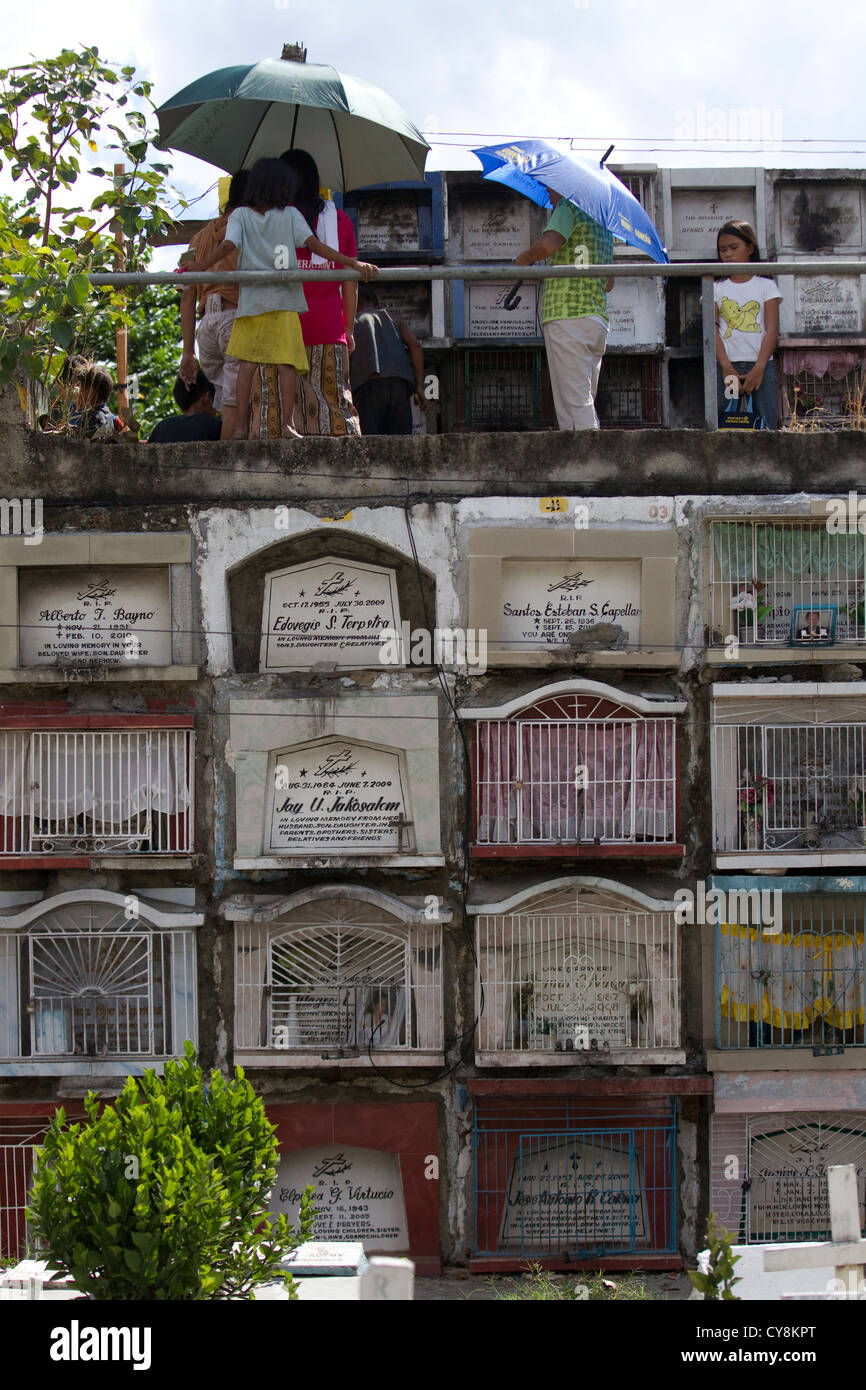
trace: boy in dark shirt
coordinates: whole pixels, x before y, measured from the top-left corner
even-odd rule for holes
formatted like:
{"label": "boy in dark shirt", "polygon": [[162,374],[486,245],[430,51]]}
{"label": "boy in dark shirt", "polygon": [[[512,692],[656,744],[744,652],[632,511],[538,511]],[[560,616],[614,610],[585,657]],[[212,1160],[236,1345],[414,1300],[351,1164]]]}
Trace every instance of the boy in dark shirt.
{"label": "boy in dark shirt", "polygon": [[221,431],[220,419],[214,407],[215,387],[200,369],[192,385],[187,386],[179,376],[176,380],[173,391],[173,397],[182,414],[169,417],[157,424],[148,439],[148,443],[165,443],[219,440]]}

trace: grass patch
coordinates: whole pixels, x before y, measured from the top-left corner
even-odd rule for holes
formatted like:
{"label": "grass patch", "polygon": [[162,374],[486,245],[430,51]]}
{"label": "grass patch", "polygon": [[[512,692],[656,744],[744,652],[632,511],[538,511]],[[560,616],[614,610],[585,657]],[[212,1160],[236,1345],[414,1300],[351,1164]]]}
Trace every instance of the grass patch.
{"label": "grass patch", "polygon": [[622,1276],[595,1272],[578,1275],[557,1275],[536,1265],[531,1265],[527,1274],[508,1282],[510,1287],[502,1287],[503,1281],[495,1281],[495,1295],[497,1300],[510,1301],[655,1301],[655,1296],[647,1290],[643,1276],[638,1273],[628,1273]]}

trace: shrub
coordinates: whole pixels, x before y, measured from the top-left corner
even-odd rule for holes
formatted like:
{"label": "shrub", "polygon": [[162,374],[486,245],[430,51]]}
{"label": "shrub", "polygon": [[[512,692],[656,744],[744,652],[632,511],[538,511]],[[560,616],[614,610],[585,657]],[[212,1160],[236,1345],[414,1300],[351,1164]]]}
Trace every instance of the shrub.
{"label": "shrub", "polygon": [[706,1236],[709,1258],[708,1272],[688,1271],[690,1280],[706,1301],[725,1300],[738,1300],[739,1296],[732,1292],[733,1286],[742,1280],[734,1274],[734,1265],[741,1257],[732,1255],[732,1236],[721,1226],[717,1226],[715,1215],[711,1213],[708,1218]]}
{"label": "shrub", "polygon": [[251,1298],[256,1285],[283,1275],[279,1261],[312,1232],[312,1189],[304,1194],[297,1233],[289,1228],[284,1215],[272,1224],[266,1213],[277,1165],[276,1131],[239,1067],[231,1080],[214,1071],[206,1080],[188,1041],[183,1060],[166,1064],[164,1077],[150,1071],[141,1079],[129,1078],[117,1101],[104,1107],[92,1093],[84,1100],[89,1122],[66,1127],[64,1111],[58,1109],[39,1154],[27,1218],[51,1265],[72,1276],[77,1288],[99,1300]]}

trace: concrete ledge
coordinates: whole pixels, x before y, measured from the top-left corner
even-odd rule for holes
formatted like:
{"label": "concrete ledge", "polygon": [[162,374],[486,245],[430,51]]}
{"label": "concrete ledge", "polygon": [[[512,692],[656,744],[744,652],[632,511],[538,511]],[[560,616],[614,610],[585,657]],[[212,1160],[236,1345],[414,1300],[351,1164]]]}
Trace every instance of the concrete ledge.
{"label": "concrete ledge", "polygon": [[708,665],[717,665],[729,668],[742,664],[757,664],[761,665],[807,663],[812,664],[850,662],[859,663],[866,662],[866,644],[857,646],[808,647],[804,646],[771,648],[739,645],[736,662],[726,657],[723,648],[709,648],[703,650],[703,661]]}
{"label": "concrete ledge", "polygon": [[26,430],[20,425],[0,424],[0,454],[4,459],[4,489],[7,496],[44,496],[49,527],[58,509],[75,502],[102,503],[187,501],[194,504],[221,500],[320,501],[323,515],[334,516],[356,500],[396,503],[432,495],[455,498],[477,495],[642,494],[650,486],[655,494],[709,493],[733,496],[824,491],[846,497],[853,479],[864,476],[866,432],[801,433],[749,432],[746,438],[729,432],[677,430],[490,433],[419,436],[181,444],[157,448],[126,443],[96,444]]}
{"label": "concrete ledge", "polygon": [[[488,669],[492,667],[553,668],[573,670],[576,665],[582,667],[651,668],[671,668],[676,669],[680,666],[681,658],[679,651],[646,649],[638,651],[618,650],[584,651],[576,645],[574,649],[564,648],[522,652],[504,651],[491,646],[488,650],[487,659]],[[866,659],[866,651],[860,659]]]}
{"label": "concrete ledge", "polygon": [[335,868],[362,868],[385,867],[393,868],[416,867],[442,867],[445,863],[444,855],[395,855],[391,856],[371,855],[345,855],[337,851],[332,854],[315,857],[303,856],[287,856],[264,858],[237,858],[232,862],[235,870]]}
{"label": "concrete ledge", "polygon": [[[313,1055],[307,1052],[293,1051],[289,1049],[268,1052],[240,1049],[233,1050],[233,1063],[248,1070],[265,1069],[271,1071],[275,1069],[310,1071],[339,1068],[373,1071],[369,1056],[365,1047],[358,1056],[325,1056],[320,1053]],[[380,1051],[373,1049],[374,1068],[442,1068],[445,1063],[444,1052],[414,1052],[391,1050]]]}
{"label": "concrete ledge", "polygon": [[684,1065],[686,1061],[686,1051],[675,1049],[627,1049],[593,1050],[578,1049],[563,1053],[535,1050],[475,1051],[475,1063],[477,1067],[498,1068],[511,1068],[523,1066],[552,1066],[609,1065],[614,1066],[647,1065]]}
{"label": "concrete ledge", "polygon": [[746,1072],[815,1072],[863,1070],[866,1066],[866,1047],[848,1046],[841,1055],[816,1057],[812,1055],[811,1048],[786,1049],[769,1047],[748,1049],[733,1049],[729,1051],[712,1048],[707,1050],[707,1070],[711,1072],[739,1073]]}
{"label": "concrete ledge", "polygon": [[0,684],[47,685],[57,685],[132,682],[139,684],[146,682],[190,682],[198,680],[199,670],[194,666],[146,666],[136,667],[111,667],[58,669],[54,667],[16,668],[0,668]]}

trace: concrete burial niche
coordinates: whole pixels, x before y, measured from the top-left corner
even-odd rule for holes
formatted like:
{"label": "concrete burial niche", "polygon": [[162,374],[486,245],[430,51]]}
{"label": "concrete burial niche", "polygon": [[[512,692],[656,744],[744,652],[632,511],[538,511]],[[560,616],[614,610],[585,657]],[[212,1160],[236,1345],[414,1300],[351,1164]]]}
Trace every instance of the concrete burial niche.
{"label": "concrete burial niche", "polygon": [[[308,602],[316,589],[339,571],[360,581],[346,592],[352,600],[361,583],[361,598],[382,598],[381,608],[365,608],[363,612],[394,614],[408,621],[413,629],[435,625],[436,604],[435,581],[426,571],[419,571],[410,559],[389,547],[333,528],[284,539],[248,558],[227,576],[235,671],[306,669],[317,661],[332,661],[341,667],[380,666],[378,643],[369,647],[366,658],[358,643],[342,652],[327,649],[324,640],[332,610],[316,609],[312,616],[321,619],[317,640],[322,647],[319,653],[298,648],[293,657],[287,641],[275,644],[270,621],[275,588],[279,596],[277,614],[301,612],[280,607],[285,602]],[[309,567],[311,584],[296,583],[294,592],[286,597],[294,579]],[[328,595],[336,603],[342,595]]]}
{"label": "concrete burial niche", "polygon": [[675,650],[676,533],[670,525],[639,530],[571,528],[552,531],[542,523],[537,527],[473,527],[468,534],[469,570],[469,627],[489,632],[488,660],[498,665],[539,666],[586,659],[588,640],[593,664],[677,665],[679,658]]}
{"label": "concrete burial niche", "polygon": [[357,855],[376,856],[377,863],[441,865],[438,724],[438,705],[435,695],[381,696],[346,694],[338,700],[232,700],[231,705],[231,744],[235,754],[236,792],[236,868],[280,868],[288,856]]}
{"label": "concrete burial niche", "polygon": [[46,534],[34,545],[31,537],[4,537],[0,581],[0,683],[24,679],[41,684],[62,682],[67,668],[101,668],[122,679],[194,680],[198,670],[193,666],[190,571],[191,539],[189,533],[82,533]]}
{"label": "concrete burial niche", "polygon": [[274,1104],[267,1107],[269,1120],[276,1125],[280,1149],[280,1165],[272,1197],[272,1212],[287,1215],[291,1225],[296,1219],[298,1202],[304,1187],[312,1184],[321,1215],[314,1231],[314,1239],[362,1241],[367,1252],[410,1256],[420,1276],[437,1275],[442,1271],[439,1244],[439,1145],[436,1103],[426,1101],[365,1104]]}

